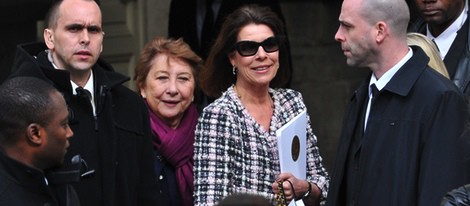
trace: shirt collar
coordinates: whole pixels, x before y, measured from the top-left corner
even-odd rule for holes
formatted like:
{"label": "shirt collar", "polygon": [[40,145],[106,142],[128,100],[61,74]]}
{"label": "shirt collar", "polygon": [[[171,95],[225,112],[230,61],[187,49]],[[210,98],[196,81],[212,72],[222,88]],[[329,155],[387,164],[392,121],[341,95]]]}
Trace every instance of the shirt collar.
{"label": "shirt collar", "polygon": [[[93,85],[94,79],[93,72],[91,72],[90,76],[87,82],[83,88],[89,91],[91,95],[91,97],[90,101],[92,106],[93,112],[93,114],[97,115],[96,114],[96,108],[94,96],[94,83]],[[70,81],[71,83],[73,95],[77,95],[77,93],[76,88],[80,87],[75,83],[72,81]]]}
{"label": "shirt collar", "polygon": [[371,95],[370,86],[373,84],[375,84],[378,90],[381,91],[392,78],[405,63],[413,56],[413,52],[411,48],[408,48],[408,53],[396,64],[393,67],[383,74],[381,78],[377,80],[374,74],[371,75],[371,78],[369,84],[369,95]]}
{"label": "shirt collar", "polygon": [[[92,100],[94,100],[94,84],[93,86],[94,79],[93,72],[91,72],[90,76],[87,82],[83,88],[89,91],[90,91],[90,92],[92,96]],[[77,84],[72,81],[70,81],[72,86],[73,92],[74,95],[78,94],[76,93],[76,89],[78,86]]]}

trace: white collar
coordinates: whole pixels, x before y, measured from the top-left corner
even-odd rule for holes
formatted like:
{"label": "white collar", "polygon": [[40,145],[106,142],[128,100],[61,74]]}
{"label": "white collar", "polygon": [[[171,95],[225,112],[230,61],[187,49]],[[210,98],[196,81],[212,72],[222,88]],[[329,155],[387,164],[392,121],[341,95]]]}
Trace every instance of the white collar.
{"label": "white collar", "polygon": [[[83,88],[87,90],[91,93],[91,103],[93,110],[93,114],[97,115],[96,114],[96,110],[94,94],[94,78],[93,73],[92,71],[88,80]],[[77,84],[72,81],[70,81],[71,83],[73,94],[73,95],[77,95],[76,88],[80,87]]]}
{"label": "white collar", "polygon": [[371,84],[375,84],[377,88],[379,91],[383,89],[386,85],[404,64],[412,57],[413,53],[412,49],[410,48],[408,48],[408,53],[396,64],[393,67],[383,74],[381,78],[377,80],[374,74],[371,75],[371,78],[369,84],[369,95],[371,95],[370,86]]}
{"label": "white collar", "polygon": [[[94,78],[93,73],[92,71],[88,80],[83,88],[89,91],[90,91],[91,95],[92,95],[92,99],[95,99],[93,98],[94,96],[94,84],[93,86]],[[72,81],[70,81],[72,86],[74,96],[75,94],[76,96],[76,91],[75,91],[77,87],[80,87],[77,84]]]}

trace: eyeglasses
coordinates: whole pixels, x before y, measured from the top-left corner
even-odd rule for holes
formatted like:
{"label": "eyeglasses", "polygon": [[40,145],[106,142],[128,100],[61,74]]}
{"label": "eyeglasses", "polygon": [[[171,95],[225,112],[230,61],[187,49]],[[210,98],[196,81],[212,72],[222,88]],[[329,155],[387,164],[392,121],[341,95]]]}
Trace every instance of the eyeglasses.
{"label": "eyeglasses", "polygon": [[242,56],[250,56],[255,55],[258,51],[258,49],[261,45],[265,52],[271,53],[279,50],[279,42],[278,38],[274,37],[270,37],[261,42],[249,41],[241,41],[237,42],[234,46],[234,49]]}

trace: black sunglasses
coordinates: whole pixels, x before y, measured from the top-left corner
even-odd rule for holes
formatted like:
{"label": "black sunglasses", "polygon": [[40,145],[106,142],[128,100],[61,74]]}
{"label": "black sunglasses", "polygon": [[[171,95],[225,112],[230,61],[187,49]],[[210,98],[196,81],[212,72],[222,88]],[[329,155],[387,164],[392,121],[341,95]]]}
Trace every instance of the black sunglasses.
{"label": "black sunglasses", "polygon": [[249,41],[241,41],[237,42],[234,46],[234,49],[238,51],[238,53],[242,56],[250,56],[255,55],[258,51],[259,45],[260,47],[261,45],[265,52],[271,53],[279,50],[279,42],[278,38],[274,37],[270,37],[261,42]]}

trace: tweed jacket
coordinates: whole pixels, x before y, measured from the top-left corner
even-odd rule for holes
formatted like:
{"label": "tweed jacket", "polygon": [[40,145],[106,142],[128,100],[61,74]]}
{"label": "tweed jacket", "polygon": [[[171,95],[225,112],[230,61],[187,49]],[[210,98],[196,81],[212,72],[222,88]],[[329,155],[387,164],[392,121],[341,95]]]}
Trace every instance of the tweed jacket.
{"label": "tweed jacket", "polygon": [[[272,200],[274,197],[271,186],[280,172],[276,135],[276,130],[282,126],[298,114],[306,109],[300,93],[289,89],[269,89],[270,93],[274,102],[274,111],[268,132],[260,126],[242,105],[242,103],[231,86],[222,96],[203,110],[196,127],[195,152],[195,164],[194,168],[195,174],[195,205],[214,205],[224,197],[231,194],[239,192],[258,194]],[[327,194],[329,177],[323,165],[317,145],[317,139],[313,132],[308,118],[307,139],[307,180],[317,185],[321,191],[321,201],[325,200]]]}

